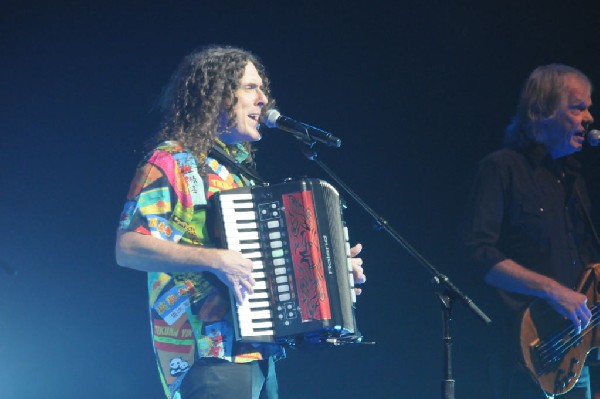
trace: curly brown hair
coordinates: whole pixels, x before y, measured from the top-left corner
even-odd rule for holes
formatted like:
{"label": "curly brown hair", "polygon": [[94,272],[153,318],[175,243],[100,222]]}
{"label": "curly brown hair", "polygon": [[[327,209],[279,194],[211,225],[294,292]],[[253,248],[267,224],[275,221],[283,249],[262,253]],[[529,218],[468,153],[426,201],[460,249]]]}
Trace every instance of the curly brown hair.
{"label": "curly brown hair", "polygon": [[[185,57],[163,91],[160,103],[163,116],[161,127],[156,137],[156,141],[175,140],[191,151],[198,161],[199,166],[203,165],[210,148],[219,134],[232,128],[235,121],[233,109],[237,102],[235,92],[238,88],[246,66],[250,62],[255,66],[262,80],[263,85],[262,90],[270,100],[263,108],[263,113],[274,106],[274,100],[270,99],[269,81],[264,66],[258,57],[249,51],[230,46],[210,46],[194,51]],[[229,126],[220,126],[221,117],[224,113]],[[248,142],[243,145],[251,152],[251,144]]]}

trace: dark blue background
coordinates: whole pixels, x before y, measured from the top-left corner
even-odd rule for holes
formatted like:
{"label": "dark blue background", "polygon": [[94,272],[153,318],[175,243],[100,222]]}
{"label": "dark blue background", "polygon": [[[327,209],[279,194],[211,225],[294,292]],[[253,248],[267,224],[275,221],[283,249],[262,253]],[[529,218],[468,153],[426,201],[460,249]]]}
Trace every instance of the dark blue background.
{"label": "dark blue background", "polygon": [[[319,148],[319,157],[432,263],[445,273],[486,311],[485,288],[473,278],[456,245],[456,227],[477,160],[500,145],[502,131],[512,115],[521,84],[534,67],[556,61],[577,66],[600,85],[600,21],[591,1],[465,1],[430,0],[395,2],[373,0],[352,7],[351,2],[241,3],[226,1],[11,1],[0,12],[0,121],[2,165],[0,175],[2,223],[0,263],[19,272],[14,277],[0,271],[0,397],[5,398],[135,398],[158,399],[163,397],[153,360],[146,310],[145,275],[117,267],[113,256],[114,234],[121,207],[144,141],[156,130],[157,114],[152,110],[162,87],[182,57],[198,46],[216,43],[244,47],[261,56],[272,78],[272,90],[283,113],[325,128],[344,139],[342,149]],[[442,374],[441,311],[429,274],[386,234],[373,232],[371,219],[351,200],[346,214],[353,241],[362,242],[368,279],[356,315],[365,338],[378,344],[307,353],[292,351],[278,367],[283,399],[350,398],[439,397]],[[457,304],[453,319],[456,398],[487,397],[482,390],[484,351],[490,329]],[[328,177],[301,155],[296,139],[277,131],[266,131],[258,153],[259,170],[274,182],[297,176]],[[581,153],[595,201],[600,204],[599,149],[587,148]]]}

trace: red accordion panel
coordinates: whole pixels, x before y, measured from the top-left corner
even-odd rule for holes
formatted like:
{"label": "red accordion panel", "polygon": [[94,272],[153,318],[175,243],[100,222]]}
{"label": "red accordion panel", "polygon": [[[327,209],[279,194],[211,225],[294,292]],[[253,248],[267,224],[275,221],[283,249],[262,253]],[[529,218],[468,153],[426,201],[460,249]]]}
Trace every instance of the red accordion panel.
{"label": "red accordion panel", "polygon": [[330,306],[322,261],[320,241],[312,196],[310,190],[283,195],[283,203],[285,207],[285,213],[294,273],[296,280],[296,287],[302,320],[306,321],[331,319]]}

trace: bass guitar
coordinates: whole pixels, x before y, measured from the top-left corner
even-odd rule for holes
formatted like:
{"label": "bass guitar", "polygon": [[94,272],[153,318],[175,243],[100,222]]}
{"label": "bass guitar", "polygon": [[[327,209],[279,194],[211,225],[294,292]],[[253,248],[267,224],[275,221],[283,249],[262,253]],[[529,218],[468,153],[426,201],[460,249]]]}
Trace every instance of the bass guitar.
{"label": "bass guitar", "polygon": [[577,290],[587,296],[588,302],[592,315],[589,325],[579,333],[572,323],[568,321],[553,309],[546,301],[537,300],[527,307],[522,316],[520,326],[520,343],[523,360],[526,367],[548,397],[552,397],[564,394],[574,386],[584,365],[587,354],[594,348],[600,346],[597,327],[600,322],[600,304],[598,304],[600,289],[600,264],[594,264],[585,269]]}

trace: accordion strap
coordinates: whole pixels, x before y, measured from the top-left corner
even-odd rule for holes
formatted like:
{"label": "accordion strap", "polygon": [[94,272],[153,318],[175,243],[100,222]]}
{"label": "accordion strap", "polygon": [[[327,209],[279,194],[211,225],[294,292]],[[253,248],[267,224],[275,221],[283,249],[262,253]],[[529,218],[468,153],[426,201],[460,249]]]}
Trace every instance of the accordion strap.
{"label": "accordion strap", "polygon": [[255,169],[246,166],[236,161],[225,151],[217,145],[213,145],[209,154],[220,162],[224,164],[229,168],[233,170],[237,174],[252,180],[257,184],[266,185],[267,183],[258,173]]}

